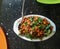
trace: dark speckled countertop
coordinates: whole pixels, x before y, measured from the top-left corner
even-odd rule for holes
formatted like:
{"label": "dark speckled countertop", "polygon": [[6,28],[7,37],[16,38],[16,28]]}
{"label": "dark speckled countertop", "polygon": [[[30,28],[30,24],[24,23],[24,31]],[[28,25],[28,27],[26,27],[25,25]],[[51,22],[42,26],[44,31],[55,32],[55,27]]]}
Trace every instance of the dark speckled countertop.
{"label": "dark speckled countertop", "polygon": [[24,15],[33,14],[39,14],[45,16],[49,18],[53,21],[54,21],[54,22],[56,25],[56,32],[54,36],[47,40],[42,42],[34,42],[36,43],[26,41],[20,38],[14,33],[13,29],[13,25],[15,20],[21,17],[21,13],[22,5],[23,0],[1,0],[0,3],[0,25],[2,25],[4,27],[6,36],[7,37],[8,45],[8,49],[60,49],[60,4],[50,5],[48,5],[36,2],[36,0],[26,0],[25,4]]}

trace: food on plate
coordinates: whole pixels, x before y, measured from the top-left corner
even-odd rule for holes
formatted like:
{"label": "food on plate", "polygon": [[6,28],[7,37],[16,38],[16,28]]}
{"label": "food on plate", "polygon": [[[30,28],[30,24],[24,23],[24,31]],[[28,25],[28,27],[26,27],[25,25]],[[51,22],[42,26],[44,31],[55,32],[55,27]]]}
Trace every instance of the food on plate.
{"label": "food on plate", "polygon": [[47,37],[48,36],[52,33],[53,27],[50,23],[46,18],[42,18],[37,16],[28,16],[30,17],[25,17],[23,18],[21,24],[20,22],[19,29],[20,35],[24,36],[31,39],[42,39],[43,37]]}

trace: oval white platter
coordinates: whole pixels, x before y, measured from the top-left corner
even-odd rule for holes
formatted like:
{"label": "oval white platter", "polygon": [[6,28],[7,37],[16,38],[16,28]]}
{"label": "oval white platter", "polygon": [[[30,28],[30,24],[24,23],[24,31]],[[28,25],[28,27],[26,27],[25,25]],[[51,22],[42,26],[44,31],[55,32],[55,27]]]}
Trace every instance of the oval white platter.
{"label": "oval white platter", "polygon": [[40,39],[32,39],[32,40],[28,38],[27,38],[24,36],[19,35],[20,31],[19,33],[18,27],[22,20],[22,17],[18,19],[14,22],[13,29],[13,30],[17,35],[18,36],[23,39],[29,41],[34,42],[43,41],[49,39],[50,38],[55,34],[56,30],[56,26],[53,21],[52,21],[48,18],[44,16],[40,15],[27,15],[24,17],[36,16],[43,18],[46,18],[50,23],[53,27],[52,33],[48,36],[47,37],[43,37],[43,39],[42,40]]}

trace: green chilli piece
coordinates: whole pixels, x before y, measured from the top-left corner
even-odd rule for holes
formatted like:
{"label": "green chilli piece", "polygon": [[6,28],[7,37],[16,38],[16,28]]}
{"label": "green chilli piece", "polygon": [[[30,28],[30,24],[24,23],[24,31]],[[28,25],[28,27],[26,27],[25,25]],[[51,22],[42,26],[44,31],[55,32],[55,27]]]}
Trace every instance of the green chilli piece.
{"label": "green chilli piece", "polygon": [[27,27],[28,23],[27,22],[24,23]]}
{"label": "green chilli piece", "polygon": [[35,28],[35,27],[36,26],[32,27],[32,30],[36,29]]}
{"label": "green chilli piece", "polygon": [[30,21],[33,21],[34,19],[33,15],[30,19]]}
{"label": "green chilli piece", "polygon": [[41,23],[42,22],[42,18],[39,17],[37,20],[37,23]]}
{"label": "green chilli piece", "polygon": [[38,24],[37,22],[33,22],[31,26],[34,27]]}
{"label": "green chilli piece", "polygon": [[45,29],[46,26],[42,24],[39,26],[39,29]]}
{"label": "green chilli piece", "polygon": [[49,25],[47,25],[46,29],[45,27],[46,30],[50,28],[51,25],[49,23]]}
{"label": "green chilli piece", "polygon": [[51,24],[47,25],[44,31],[45,32],[49,29],[51,25],[49,25]]}
{"label": "green chilli piece", "polygon": [[49,30],[45,31],[47,32],[43,34],[46,36],[48,36],[51,32],[50,28]]}
{"label": "green chilli piece", "polygon": [[25,37],[32,39],[32,35],[28,33],[27,34],[26,32]]}

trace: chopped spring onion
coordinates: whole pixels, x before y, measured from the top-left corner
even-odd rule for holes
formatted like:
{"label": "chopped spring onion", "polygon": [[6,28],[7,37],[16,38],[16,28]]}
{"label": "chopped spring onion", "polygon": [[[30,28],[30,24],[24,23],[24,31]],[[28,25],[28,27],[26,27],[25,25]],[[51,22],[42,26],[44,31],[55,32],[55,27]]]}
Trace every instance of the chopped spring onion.
{"label": "chopped spring onion", "polygon": [[28,23],[27,22],[24,23],[27,27]]}
{"label": "chopped spring onion", "polygon": [[41,24],[39,27],[39,29],[44,29],[45,27],[45,25]]}

